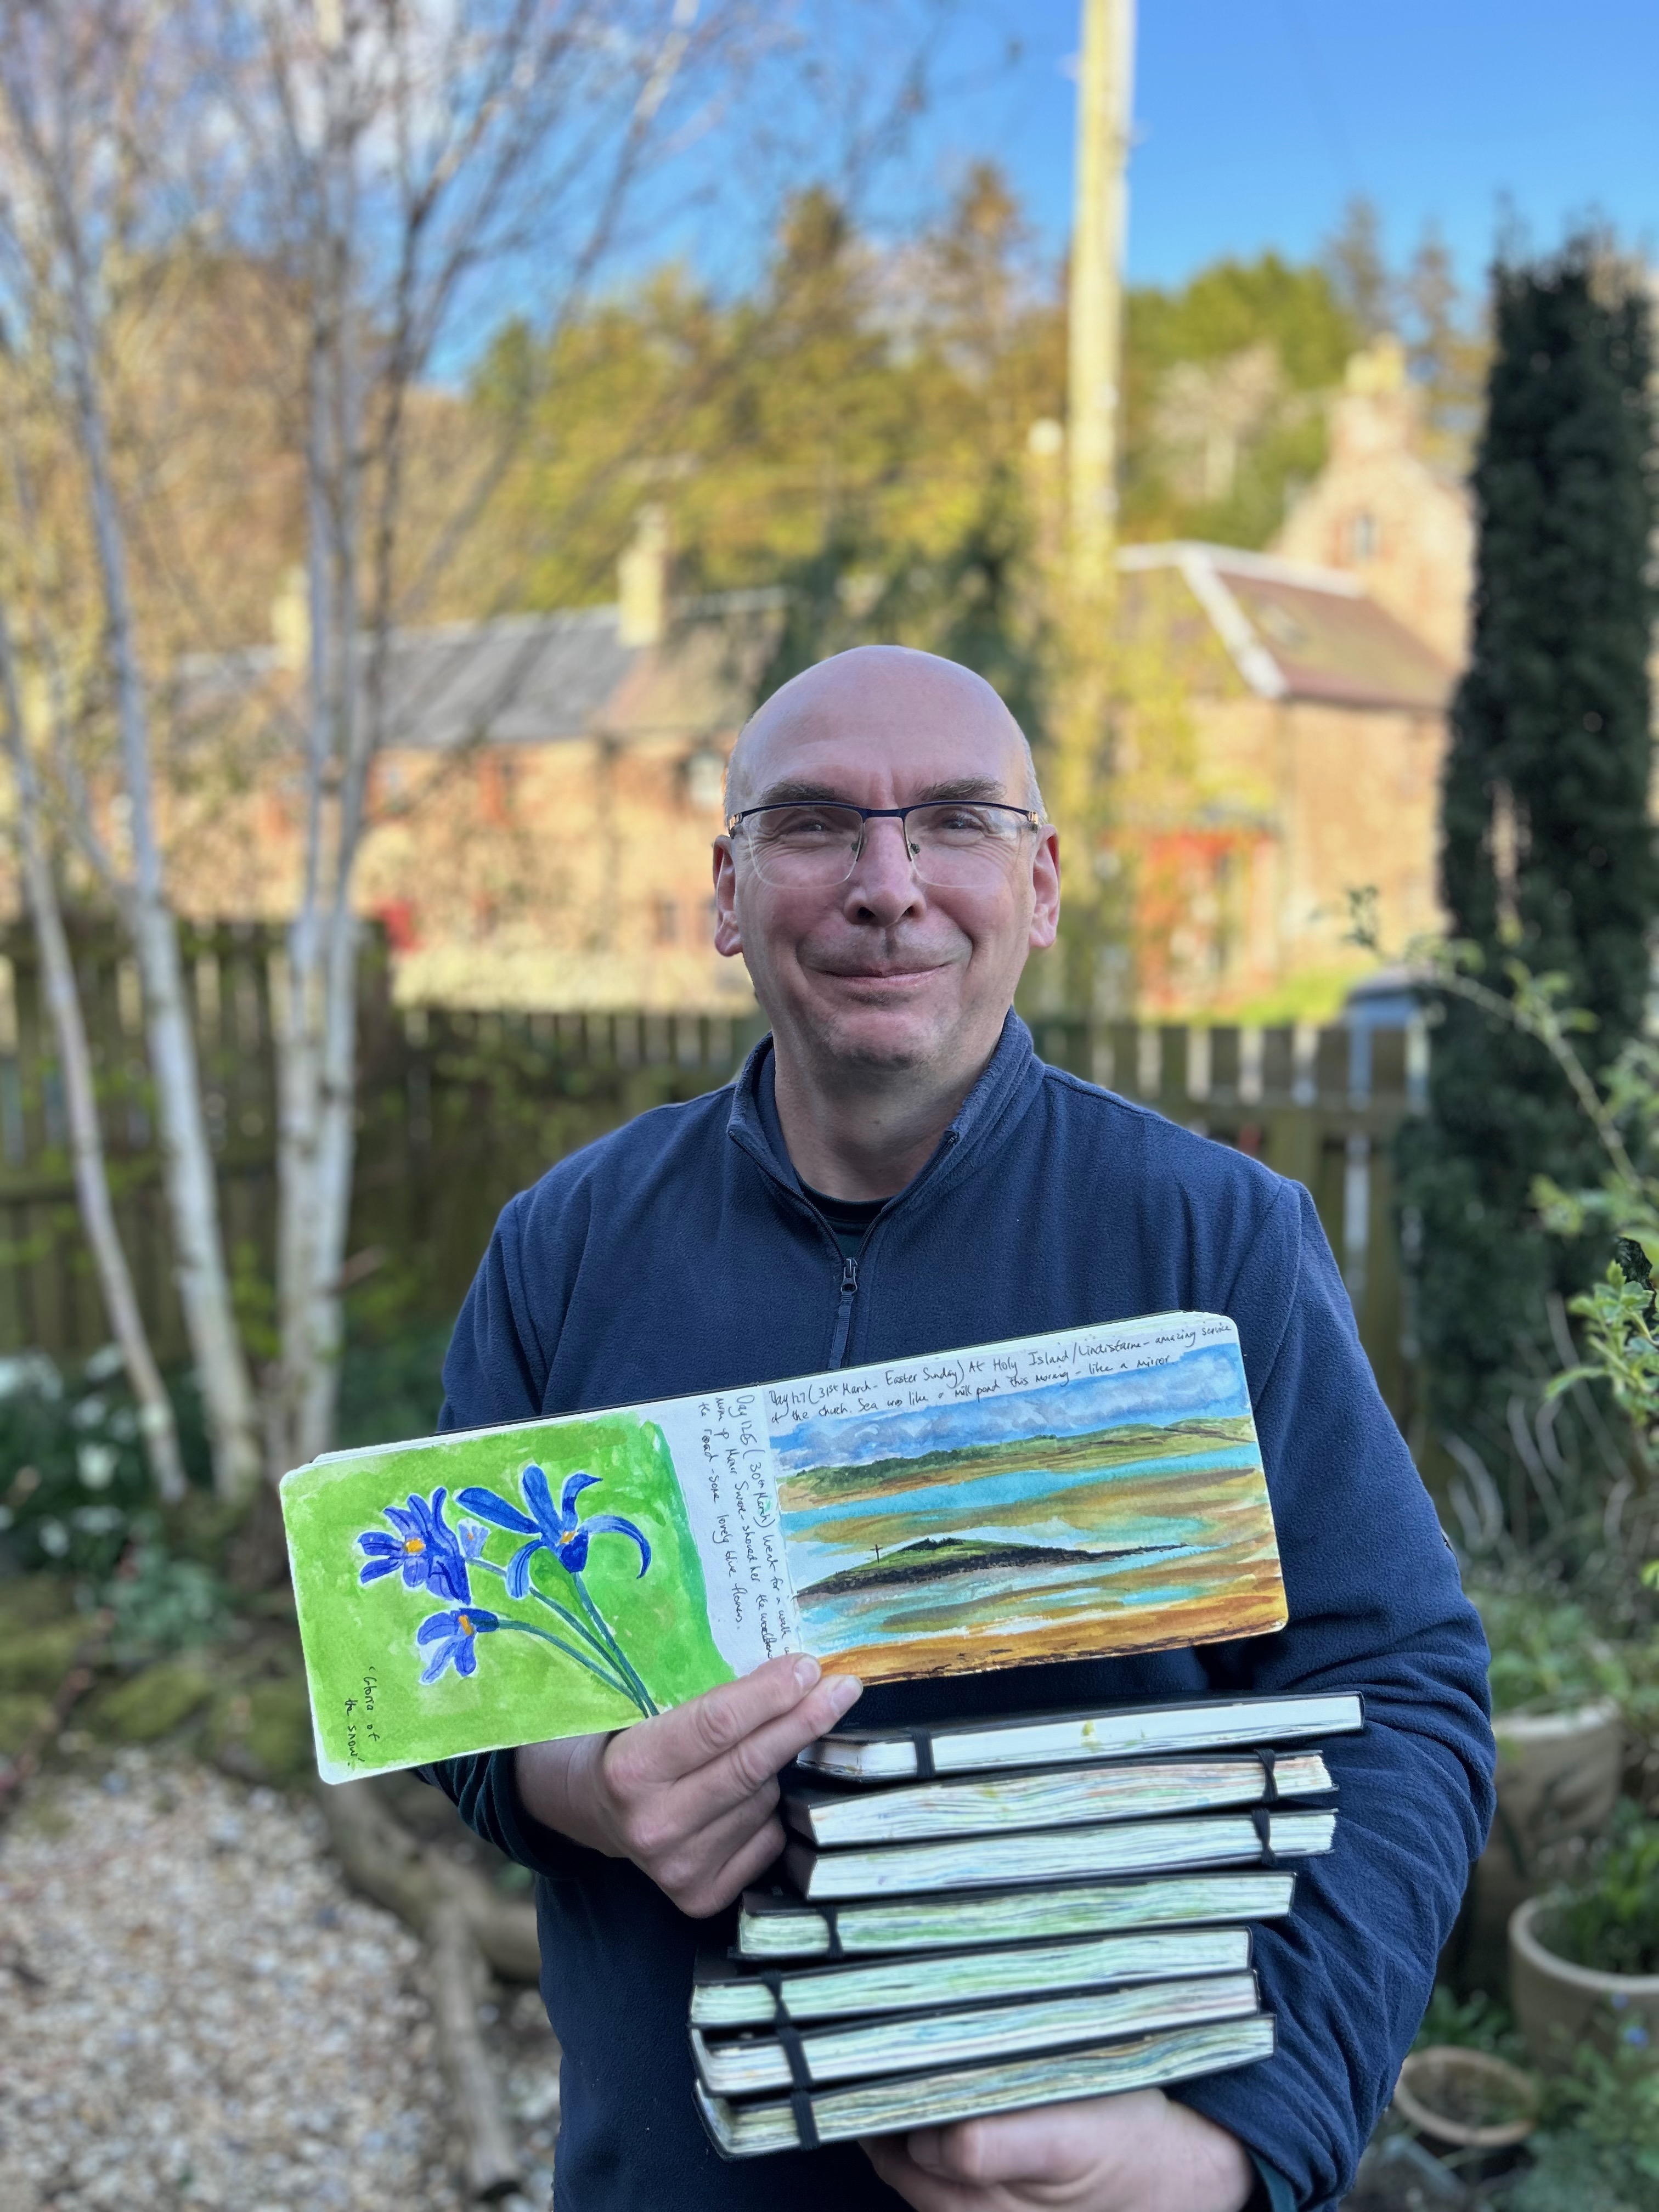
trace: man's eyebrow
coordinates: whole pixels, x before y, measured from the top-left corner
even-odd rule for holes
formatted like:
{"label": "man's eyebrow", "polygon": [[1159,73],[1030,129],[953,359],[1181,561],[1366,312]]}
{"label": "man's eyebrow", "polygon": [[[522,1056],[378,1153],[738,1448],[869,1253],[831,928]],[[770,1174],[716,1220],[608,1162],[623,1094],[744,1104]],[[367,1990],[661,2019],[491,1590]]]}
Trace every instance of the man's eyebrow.
{"label": "man's eyebrow", "polygon": [[1001,800],[1005,796],[1005,787],[1000,779],[988,776],[971,776],[949,780],[923,787],[912,803],[955,800]]}
{"label": "man's eyebrow", "polygon": [[[1001,780],[988,776],[969,776],[943,781],[922,787],[908,804],[920,804],[953,800],[1000,800],[1006,791]],[[786,780],[768,787],[753,804],[759,806],[816,802],[857,805],[843,793],[823,782],[804,780]]]}
{"label": "man's eyebrow", "polygon": [[829,785],[807,780],[786,780],[766,787],[752,804],[757,806],[814,801],[853,804]]}

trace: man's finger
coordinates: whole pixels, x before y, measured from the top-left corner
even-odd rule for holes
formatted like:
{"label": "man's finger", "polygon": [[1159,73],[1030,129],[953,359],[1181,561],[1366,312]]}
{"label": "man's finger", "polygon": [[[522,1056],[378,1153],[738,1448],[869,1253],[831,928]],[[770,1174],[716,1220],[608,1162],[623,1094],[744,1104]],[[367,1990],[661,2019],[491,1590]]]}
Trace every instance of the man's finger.
{"label": "man's finger", "polygon": [[910,2156],[904,2136],[863,2138],[860,2143],[880,2179],[917,2212],[961,2212],[963,2198],[961,2185],[927,2171]]}
{"label": "man's finger", "polygon": [[711,1802],[738,1802],[787,1766],[799,1752],[833,1727],[861,1694],[861,1684],[852,1675],[823,1677],[797,1705],[744,1737],[709,1765],[704,1774],[688,1778],[689,1784],[708,1789]]}
{"label": "man's finger", "polygon": [[708,1823],[692,1825],[676,1809],[678,1793],[670,1794],[664,1816],[674,1824],[658,1843],[641,1837],[640,1849],[633,1854],[659,1883],[674,1895],[703,1885],[735,1855],[747,1847],[758,1832],[769,1825],[775,1827],[776,1792],[754,1796]]}
{"label": "man's finger", "polygon": [[951,2183],[982,2186],[1006,2182],[1064,2184],[1097,2165],[1107,2146],[1107,2133],[1117,2126],[1129,2131],[1145,2118],[1147,2104],[1162,2104],[1160,2092],[1138,2092],[957,2123],[947,2127],[913,2131],[906,2147],[917,2166]]}
{"label": "man's finger", "polygon": [[684,1907],[694,1917],[708,1917],[732,1903],[775,1863],[784,1844],[782,1823],[770,1816],[759,1832],[727,1861],[708,1884],[704,1897],[694,1906]]}
{"label": "man's finger", "polygon": [[818,1662],[804,1655],[781,1655],[736,1681],[717,1686],[668,1713],[659,1715],[625,1731],[617,1748],[618,1772],[640,1784],[676,1781],[714,1762],[769,1723],[792,1711],[820,1680]]}

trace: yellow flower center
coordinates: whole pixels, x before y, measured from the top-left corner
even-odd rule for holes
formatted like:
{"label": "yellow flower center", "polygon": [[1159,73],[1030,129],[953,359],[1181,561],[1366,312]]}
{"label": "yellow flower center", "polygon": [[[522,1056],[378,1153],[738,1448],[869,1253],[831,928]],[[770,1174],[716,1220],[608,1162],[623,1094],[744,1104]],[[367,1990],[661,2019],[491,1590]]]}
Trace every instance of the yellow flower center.
{"label": "yellow flower center", "polygon": [[404,1540],[404,1548],[408,1554],[417,1554],[422,1553],[426,1548],[424,1540],[417,1535],[410,1535]]}
{"label": "yellow flower center", "polygon": [[574,1530],[568,1530],[561,1533],[558,1540],[561,1548],[568,1546],[574,1540],[577,1532]]}
{"label": "yellow flower center", "polygon": [[476,1634],[476,1630],[469,1617],[464,1613],[457,1615],[457,1624],[459,1632],[469,1637]]}

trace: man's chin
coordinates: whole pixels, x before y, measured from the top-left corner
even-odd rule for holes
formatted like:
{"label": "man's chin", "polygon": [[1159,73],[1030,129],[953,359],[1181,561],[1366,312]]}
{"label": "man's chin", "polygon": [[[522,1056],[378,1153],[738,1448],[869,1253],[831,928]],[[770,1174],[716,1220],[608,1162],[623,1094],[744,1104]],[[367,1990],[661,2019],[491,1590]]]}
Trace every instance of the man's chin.
{"label": "man's chin", "polygon": [[939,1058],[955,1027],[954,1021],[933,1012],[914,1008],[843,1009],[817,1028],[820,1042],[836,1062],[843,1066],[895,1073],[928,1066]]}

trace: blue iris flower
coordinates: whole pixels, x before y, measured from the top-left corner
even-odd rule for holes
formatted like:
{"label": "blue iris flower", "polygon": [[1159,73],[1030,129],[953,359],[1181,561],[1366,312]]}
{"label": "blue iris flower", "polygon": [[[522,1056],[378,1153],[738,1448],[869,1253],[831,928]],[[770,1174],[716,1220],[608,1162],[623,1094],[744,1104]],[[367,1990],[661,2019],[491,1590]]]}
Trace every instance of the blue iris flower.
{"label": "blue iris flower", "polygon": [[416,1632],[417,1645],[434,1647],[421,1675],[422,1684],[434,1684],[452,1662],[459,1677],[471,1677],[477,1670],[476,1638],[480,1634],[497,1630],[501,1625],[497,1616],[487,1609],[468,1606],[427,1618]]}
{"label": "blue iris flower", "polygon": [[574,1577],[585,1571],[592,1537],[608,1531],[626,1536],[639,1547],[641,1577],[650,1565],[651,1552],[647,1537],[632,1522],[604,1513],[579,1522],[574,1503],[582,1490],[596,1485],[600,1479],[579,1470],[567,1477],[558,1504],[554,1504],[547,1476],[540,1466],[530,1462],[524,1469],[520,1482],[529,1515],[487,1488],[470,1487],[459,1493],[460,1504],[496,1526],[530,1539],[514,1555],[506,1571],[506,1589],[514,1598],[523,1598],[530,1586],[530,1565],[534,1555],[544,1548]]}
{"label": "blue iris flower", "polygon": [[465,1606],[470,1601],[468,1561],[479,1556],[487,1533],[465,1524],[459,1536],[444,1522],[446,1491],[441,1486],[428,1499],[410,1493],[406,1509],[389,1505],[381,1510],[397,1534],[371,1529],[356,1539],[367,1560],[359,1575],[363,1585],[400,1570],[407,1589],[428,1589],[434,1595]]}

